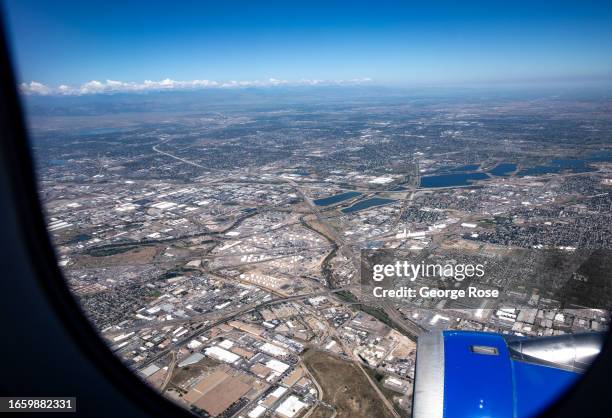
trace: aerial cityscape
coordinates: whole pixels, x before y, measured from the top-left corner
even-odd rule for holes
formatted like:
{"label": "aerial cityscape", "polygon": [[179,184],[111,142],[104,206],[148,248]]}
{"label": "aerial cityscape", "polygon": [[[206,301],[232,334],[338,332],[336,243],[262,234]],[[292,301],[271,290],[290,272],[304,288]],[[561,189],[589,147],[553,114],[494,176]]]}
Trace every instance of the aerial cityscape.
{"label": "aerial cityscape", "polygon": [[[144,396],[131,402],[147,416],[168,411],[174,417],[186,411],[197,417],[245,418],[462,417],[530,418],[548,410],[557,401],[579,395],[570,391],[607,347],[612,291],[612,2],[603,0],[494,2],[481,0],[420,2],[402,1],[182,1],[176,4],[138,0],[113,4],[104,0],[0,1],[11,62],[25,120],[43,216],[67,287],[98,336],[88,345],[119,359],[99,373],[113,387],[112,368]],[[583,386],[586,400],[606,398]]]}
{"label": "aerial cityscape", "polygon": [[[593,260],[611,260],[600,252],[612,246],[612,123],[610,101],[570,95],[515,93],[502,96],[481,91],[379,93],[376,88],[335,86],[315,92],[305,88],[279,90],[272,101],[266,89],[242,90],[215,94],[191,92],[119,97],[104,101],[94,98],[34,98],[28,103],[33,150],[48,227],[70,288],[112,351],[154,389],[201,416],[288,417],[410,416],[417,337],[427,331],[443,329],[473,330],[532,336],[607,330],[611,297],[609,279],[597,281]],[[499,297],[476,299],[472,304],[441,298],[375,299],[362,290],[360,276],[361,251],[423,252],[456,263],[467,256],[490,264],[485,288],[498,291]],[[538,253],[551,251],[568,261],[560,288],[547,289],[548,277],[534,267]],[[585,285],[600,297],[589,301],[569,297],[569,287]],[[509,250],[517,267],[512,275],[502,263]]]}

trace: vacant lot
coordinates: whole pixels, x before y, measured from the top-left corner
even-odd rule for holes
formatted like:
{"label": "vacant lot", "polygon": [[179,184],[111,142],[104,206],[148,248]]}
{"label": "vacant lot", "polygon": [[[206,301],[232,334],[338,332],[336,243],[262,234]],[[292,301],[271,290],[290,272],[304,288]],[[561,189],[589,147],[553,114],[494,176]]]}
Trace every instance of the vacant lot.
{"label": "vacant lot", "polygon": [[170,385],[185,392],[186,392],[197,382],[203,377],[213,372],[213,371],[220,363],[213,359],[208,357],[205,357],[197,363],[182,367],[176,367],[171,380],[170,381]]}
{"label": "vacant lot", "polygon": [[333,410],[322,405],[318,405],[312,413],[309,418],[328,418],[333,417],[334,413],[334,411]]}
{"label": "vacant lot", "polygon": [[152,263],[157,255],[161,251],[161,247],[157,247],[152,245],[144,246],[130,246],[111,248],[92,249],[86,254],[82,254],[75,258],[75,267],[84,268],[129,265],[147,265]]}
{"label": "vacant lot", "polygon": [[359,416],[376,417],[392,417],[361,371],[355,365],[341,360],[322,352],[310,349],[304,356],[304,362],[321,386],[323,390],[323,400],[336,408],[338,418]]}

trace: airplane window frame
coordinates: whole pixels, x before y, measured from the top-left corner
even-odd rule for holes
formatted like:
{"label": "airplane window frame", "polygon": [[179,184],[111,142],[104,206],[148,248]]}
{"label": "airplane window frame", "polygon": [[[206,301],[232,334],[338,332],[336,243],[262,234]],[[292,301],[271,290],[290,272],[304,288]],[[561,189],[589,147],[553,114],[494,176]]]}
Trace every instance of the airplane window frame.
{"label": "airplane window frame", "polygon": [[[57,262],[54,248],[50,240],[43,216],[43,210],[38,194],[37,181],[31,154],[25,121],[15,79],[3,22],[0,18],[0,64],[2,68],[0,84],[0,124],[3,129],[3,139],[1,147],[0,161],[12,175],[8,180],[11,184],[10,204],[14,206],[19,216],[19,229],[28,247],[29,261],[35,269],[38,281],[55,313],[72,338],[73,342],[108,380],[133,402],[152,416],[193,417],[191,412],[167,399],[147,385],[140,379],[114,355],[95,329],[70,291]],[[542,417],[563,416],[575,416],[576,411],[585,412],[590,407],[596,407],[590,411],[606,412],[599,407],[606,404],[602,396],[596,403],[597,393],[596,389],[606,382],[605,376],[612,376],[612,334],[608,333],[602,352],[578,382],[543,413]]]}
{"label": "airplane window frame", "polygon": [[174,417],[193,417],[194,414],[169,400],[147,385],[116,356],[112,352],[91,323],[70,291],[57,262],[55,250],[50,240],[43,215],[43,210],[38,194],[37,179],[31,153],[27,127],[22,108],[7,40],[4,21],[0,16],[0,105],[0,124],[3,134],[0,161],[11,175],[9,179],[11,190],[10,203],[14,206],[19,217],[18,227],[27,246],[29,260],[37,276],[38,282],[53,310],[75,344],[95,366],[105,378],[111,382],[119,391],[151,416]]}

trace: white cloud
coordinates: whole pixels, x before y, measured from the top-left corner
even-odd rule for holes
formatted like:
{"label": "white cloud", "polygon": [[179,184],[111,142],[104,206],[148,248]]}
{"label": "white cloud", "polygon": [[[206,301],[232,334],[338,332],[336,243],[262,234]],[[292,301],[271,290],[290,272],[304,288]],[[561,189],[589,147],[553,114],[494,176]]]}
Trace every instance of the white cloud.
{"label": "white cloud", "polygon": [[304,79],[294,82],[273,78],[265,80],[244,80],[240,81],[234,80],[224,82],[202,79],[179,81],[167,78],[159,81],[145,80],[141,83],[133,82],[126,82],[115,80],[108,80],[104,81],[92,80],[79,86],[72,86],[63,84],[53,88],[36,81],[21,84],[20,88],[23,94],[34,95],[81,95],[109,93],[155,91],[164,90],[180,90],[214,88],[230,88],[263,87],[302,85],[312,86],[321,85],[346,85],[370,82],[371,78],[357,78],[349,80],[316,80]]}
{"label": "white cloud", "polygon": [[284,85],[289,83],[285,80],[280,80],[273,78],[271,78],[268,80],[271,85]]}
{"label": "white cloud", "polygon": [[31,83],[23,83],[20,85],[21,91],[25,94],[47,95],[52,93],[52,89],[49,87],[41,83],[34,81],[29,82]]}
{"label": "white cloud", "polygon": [[79,90],[80,93],[83,94],[97,93],[104,92],[107,87],[108,89],[108,85],[96,80],[92,80],[82,85]]}
{"label": "white cloud", "polygon": [[300,84],[309,85],[314,86],[319,84],[324,83],[324,81],[315,79],[314,80],[308,79],[302,79],[301,81],[300,79]]}
{"label": "white cloud", "polygon": [[70,86],[63,84],[58,87],[58,93],[61,94],[65,95],[68,94],[72,94],[72,90],[73,90]]}

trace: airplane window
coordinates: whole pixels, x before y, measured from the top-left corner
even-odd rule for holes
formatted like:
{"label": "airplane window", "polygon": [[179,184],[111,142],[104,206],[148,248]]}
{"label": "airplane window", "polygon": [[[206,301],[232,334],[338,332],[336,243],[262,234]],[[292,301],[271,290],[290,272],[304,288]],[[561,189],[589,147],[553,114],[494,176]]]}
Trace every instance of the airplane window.
{"label": "airplane window", "polygon": [[424,4],[341,2],[304,4],[245,2],[120,3],[34,0],[5,2],[4,10],[46,223],[66,284],[105,345],[148,386],[200,417],[533,417],[544,411],[578,382],[602,349],[612,304],[612,55],[612,7],[605,2],[562,3],[552,10],[543,3],[493,5],[482,2]]}

